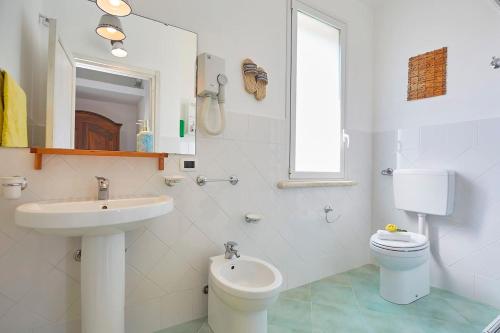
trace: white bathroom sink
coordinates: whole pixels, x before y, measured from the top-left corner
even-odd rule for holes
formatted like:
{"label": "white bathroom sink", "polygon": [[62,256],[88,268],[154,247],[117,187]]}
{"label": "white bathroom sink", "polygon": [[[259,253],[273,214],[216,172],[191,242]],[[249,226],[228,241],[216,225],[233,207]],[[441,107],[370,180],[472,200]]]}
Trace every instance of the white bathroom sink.
{"label": "white bathroom sink", "polygon": [[137,228],[146,223],[150,219],[164,215],[173,210],[173,198],[166,196],[149,196],[120,199],[87,201],[49,202],[28,203],[17,207],[15,215],[16,224],[23,227],[32,228],[44,233],[73,237],[82,235],[81,256],[81,299],[82,333],[95,333],[99,332],[114,333],[124,333],[125,279],[125,232]]}
{"label": "white bathroom sink", "polygon": [[38,230],[40,232],[66,236],[103,235],[133,230],[141,226],[146,220],[169,213],[173,208],[173,198],[166,196],[142,197],[96,201],[42,202],[24,204],[16,208],[15,219],[17,225]]}

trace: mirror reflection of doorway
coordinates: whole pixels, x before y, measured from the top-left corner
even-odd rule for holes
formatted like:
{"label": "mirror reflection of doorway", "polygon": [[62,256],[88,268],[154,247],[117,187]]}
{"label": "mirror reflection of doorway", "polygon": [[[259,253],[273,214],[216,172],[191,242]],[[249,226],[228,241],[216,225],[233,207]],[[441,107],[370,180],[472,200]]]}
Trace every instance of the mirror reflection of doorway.
{"label": "mirror reflection of doorway", "polygon": [[111,72],[106,69],[93,66],[92,68],[82,67],[77,63],[76,71],[75,94],[75,136],[74,140],[76,149],[92,150],[137,151],[137,122],[151,119],[151,80]]}
{"label": "mirror reflection of doorway", "polygon": [[116,151],[120,150],[120,131],[122,124],[114,122],[113,120],[94,112],[77,110],[75,114],[75,149],[94,150],[105,150]]}

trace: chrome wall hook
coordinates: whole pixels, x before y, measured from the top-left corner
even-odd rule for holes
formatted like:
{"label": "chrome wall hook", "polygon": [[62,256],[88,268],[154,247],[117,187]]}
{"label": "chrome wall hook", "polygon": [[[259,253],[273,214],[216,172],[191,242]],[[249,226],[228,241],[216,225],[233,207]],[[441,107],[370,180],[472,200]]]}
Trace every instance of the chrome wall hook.
{"label": "chrome wall hook", "polygon": [[381,171],[381,175],[388,176],[393,176],[394,170],[392,168],[389,168],[385,169]]}
{"label": "chrome wall hook", "polygon": [[257,223],[262,220],[263,217],[261,215],[257,214],[248,213],[246,214],[245,215],[245,221],[248,223]]}
{"label": "chrome wall hook", "polygon": [[494,69],[499,69],[500,67],[500,58],[494,56],[492,59],[491,66]]}
{"label": "chrome wall hook", "polygon": [[332,218],[330,216],[334,211],[334,210],[331,205],[328,205],[324,207],[325,217],[326,222],[330,224],[335,222],[341,218],[341,215],[336,216]]}

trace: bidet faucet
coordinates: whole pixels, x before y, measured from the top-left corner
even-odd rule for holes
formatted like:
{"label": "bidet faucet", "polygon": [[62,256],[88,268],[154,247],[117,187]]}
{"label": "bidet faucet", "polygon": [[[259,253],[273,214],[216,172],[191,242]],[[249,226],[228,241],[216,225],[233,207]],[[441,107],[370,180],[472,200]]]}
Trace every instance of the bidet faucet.
{"label": "bidet faucet", "polygon": [[228,259],[239,258],[240,256],[236,248],[238,245],[236,242],[232,241],[228,241],[228,242],[224,244],[226,252],[225,253],[225,259]]}
{"label": "bidet faucet", "polygon": [[109,198],[109,187],[110,183],[108,178],[97,176],[96,177],[98,184],[98,200],[108,200]]}

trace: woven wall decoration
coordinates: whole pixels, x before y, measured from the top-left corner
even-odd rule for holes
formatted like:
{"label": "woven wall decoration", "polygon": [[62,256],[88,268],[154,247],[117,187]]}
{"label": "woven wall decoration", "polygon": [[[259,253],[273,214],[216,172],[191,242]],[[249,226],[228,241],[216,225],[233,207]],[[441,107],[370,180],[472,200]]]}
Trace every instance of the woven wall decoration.
{"label": "woven wall decoration", "polygon": [[445,95],[447,91],[447,47],[437,50],[413,57],[409,59],[408,90],[408,101],[416,100],[438,96]]}

